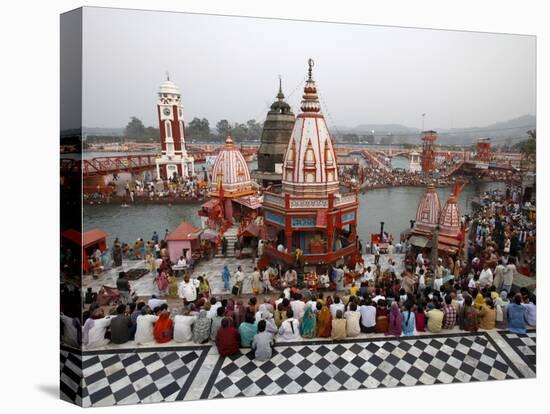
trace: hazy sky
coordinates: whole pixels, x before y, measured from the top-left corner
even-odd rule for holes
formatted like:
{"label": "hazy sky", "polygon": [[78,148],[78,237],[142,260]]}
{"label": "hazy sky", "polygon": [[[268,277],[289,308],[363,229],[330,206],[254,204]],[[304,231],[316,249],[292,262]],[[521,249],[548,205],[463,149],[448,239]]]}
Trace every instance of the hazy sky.
{"label": "hazy sky", "polygon": [[212,128],[219,119],[242,122],[252,118],[263,121],[268,106],[274,99],[278,86],[278,74],[283,76],[283,91],[297,114],[309,56],[315,60],[314,77],[329,114],[328,125],[353,126],[364,123],[396,123],[421,128],[421,113],[426,113],[425,128],[440,128],[481,126],[535,112],[535,37],[527,36],[461,32],[214,16],[92,8],[84,10],[83,125],[90,127],[124,127],[130,116],[137,116],[147,125],[156,125],[156,105],[158,88],[169,70],[170,78],[180,87],[187,123],[194,117],[209,118]]}

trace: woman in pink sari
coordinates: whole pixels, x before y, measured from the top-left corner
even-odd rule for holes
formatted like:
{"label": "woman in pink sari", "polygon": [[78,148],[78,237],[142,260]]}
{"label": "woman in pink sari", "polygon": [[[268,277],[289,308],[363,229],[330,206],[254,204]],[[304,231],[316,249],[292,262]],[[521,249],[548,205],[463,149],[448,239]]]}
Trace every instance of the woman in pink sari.
{"label": "woman in pink sari", "polygon": [[392,336],[402,336],[402,315],[400,311],[398,303],[394,301],[392,304],[390,309],[388,330],[385,335]]}
{"label": "woman in pink sari", "polygon": [[161,296],[166,296],[169,284],[168,281],[168,277],[166,273],[159,268],[158,271],[157,279],[156,280],[157,286],[160,292]]}

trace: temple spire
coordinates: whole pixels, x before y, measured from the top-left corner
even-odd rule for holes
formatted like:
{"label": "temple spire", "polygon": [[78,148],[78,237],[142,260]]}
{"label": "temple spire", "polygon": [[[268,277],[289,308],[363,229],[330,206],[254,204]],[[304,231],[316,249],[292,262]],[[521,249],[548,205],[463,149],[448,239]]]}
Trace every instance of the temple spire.
{"label": "temple spire", "polygon": [[282,91],[282,78],[280,74],[279,76],[279,90],[277,96],[277,97],[280,101],[284,100],[285,97]]}
{"label": "temple spire", "polygon": [[320,105],[315,82],[312,77],[312,69],[314,65],[314,61],[310,58],[308,61],[308,79],[304,88],[303,99],[301,103],[301,108],[303,112],[320,112]]}

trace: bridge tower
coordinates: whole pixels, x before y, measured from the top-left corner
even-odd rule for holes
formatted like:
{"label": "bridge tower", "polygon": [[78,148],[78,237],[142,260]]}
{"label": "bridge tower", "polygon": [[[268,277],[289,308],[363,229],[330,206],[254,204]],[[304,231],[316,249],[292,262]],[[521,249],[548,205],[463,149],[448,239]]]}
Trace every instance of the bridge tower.
{"label": "bridge tower", "polygon": [[490,156],[491,144],[490,138],[481,138],[477,140],[476,149],[476,158],[481,161],[487,162],[490,160]]}
{"label": "bridge tower", "polygon": [[432,130],[423,132],[422,143],[422,154],[421,161],[422,171],[425,173],[432,173],[435,169],[435,142],[437,139],[437,132]]}
{"label": "bridge tower", "polygon": [[161,84],[158,95],[157,112],[159,123],[161,150],[161,154],[156,160],[157,178],[171,179],[175,177],[188,177],[194,175],[194,158],[188,155],[185,145],[183,111],[183,107],[180,93],[178,88],[170,79],[167,74],[167,79]]}

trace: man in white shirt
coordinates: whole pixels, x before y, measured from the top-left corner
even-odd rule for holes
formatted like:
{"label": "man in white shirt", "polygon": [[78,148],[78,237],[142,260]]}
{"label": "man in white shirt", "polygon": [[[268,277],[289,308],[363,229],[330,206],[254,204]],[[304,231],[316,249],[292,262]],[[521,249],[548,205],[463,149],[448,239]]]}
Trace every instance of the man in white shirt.
{"label": "man in white shirt", "polygon": [[361,281],[367,282],[370,281],[374,281],[374,277],[371,266],[367,266],[362,276]]}
{"label": "man in white shirt", "polygon": [[180,256],[180,257],[177,263],[177,266],[180,266],[185,267],[187,264],[187,262],[185,258],[183,257],[185,256]]}
{"label": "man in white shirt", "polygon": [[286,286],[292,287],[296,285],[297,279],[297,272],[292,268],[290,268],[285,272],[284,279],[286,283]]}
{"label": "man in white shirt", "polygon": [[361,315],[360,324],[360,328],[362,332],[366,333],[370,333],[374,332],[375,327],[376,323],[376,307],[372,305],[372,302],[369,298],[364,304],[360,306],[359,311]]}
{"label": "man in white shirt", "polygon": [[147,304],[151,310],[153,310],[161,306],[162,305],[167,303],[167,300],[159,299],[155,296],[157,295],[152,295]]}
{"label": "man in white shirt", "polygon": [[199,286],[199,281],[196,279],[191,279],[187,273],[184,277],[184,281],[180,285],[178,291],[179,297],[183,299],[185,303],[193,303],[197,298],[197,290]]}
{"label": "man in white shirt", "polygon": [[486,287],[490,287],[493,283],[493,277],[491,269],[489,268],[487,263],[483,263],[483,269],[480,273],[479,279],[479,283],[481,288]]}
{"label": "man in white shirt", "polygon": [[341,311],[343,315],[345,309],[345,305],[343,304],[338,296],[334,296],[334,303],[330,305],[330,311],[332,315],[333,319],[336,319],[336,314],[338,310],[342,310]]}
{"label": "man in white shirt", "polygon": [[495,269],[493,281],[493,284],[496,288],[497,292],[500,292],[501,289],[503,284],[504,276],[506,269],[503,263],[502,259],[500,260],[499,260],[498,264]]}
{"label": "man in white shirt", "polygon": [[375,296],[372,300],[373,303],[376,304],[377,304],[379,300],[384,300],[386,299],[384,295],[382,295],[382,292],[380,288],[376,288],[375,291]]}
{"label": "man in white shirt", "polygon": [[270,292],[273,291],[273,288],[270,281],[270,268],[268,267],[267,269],[262,272],[262,283],[264,291]]}
{"label": "man in white shirt", "polygon": [[154,324],[158,319],[159,317],[150,313],[151,310],[147,307],[143,307],[141,312],[142,314],[137,317],[136,323],[136,327],[135,340],[136,344],[145,344],[154,342],[154,336],[153,334]]}
{"label": "man in white shirt", "polygon": [[292,309],[287,309],[287,318],[283,321],[279,330],[279,339],[282,341],[299,341],[302,339],[300,335],[300,323],[294,316]]}
{"label": "man in white shirt", "polygon": [[328,274],[324,273],[326,274],[320,274],[318,278],[318,283],[320,288],[328,288],[330,285],[330,280]]}
{"label": "man in white shirt", "polygon": [[306,308],[307,305],[301,300],[301,296],[298,292],[294,295],[294,299],[290,302],[290,305],[293,311],[295,318],[301,321],[305,312]]}
{"label": "man in white shirt", "polygon": [[349,310],[344,313],[344,319],[346,319],[346,332],[348,337],[353,337],[357,336],[361,333],[360,326],[360,321],[361,315],[357,308],[356,302],[349,305]]}

